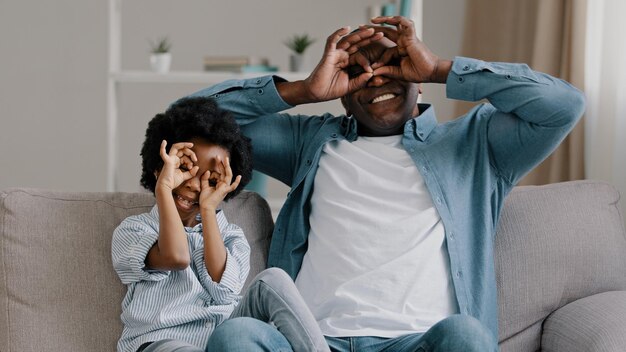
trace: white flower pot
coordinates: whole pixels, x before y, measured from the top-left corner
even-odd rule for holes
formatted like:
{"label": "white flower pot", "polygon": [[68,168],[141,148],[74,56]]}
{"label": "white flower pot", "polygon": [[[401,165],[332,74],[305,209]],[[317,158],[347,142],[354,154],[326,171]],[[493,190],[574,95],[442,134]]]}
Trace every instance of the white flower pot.
{"label": "white flower pot", "polygon": [[304,55],[300,54],[291,54],[289,58],[290,70],[292,72],[303,72],[305,63],[304,60]]}
{"label": "white flower pot", "polygon": [[150,56],[150,63],[151,69],[155,72],[163,74],[169,72],[171,63],[171,53],[155,53]]}

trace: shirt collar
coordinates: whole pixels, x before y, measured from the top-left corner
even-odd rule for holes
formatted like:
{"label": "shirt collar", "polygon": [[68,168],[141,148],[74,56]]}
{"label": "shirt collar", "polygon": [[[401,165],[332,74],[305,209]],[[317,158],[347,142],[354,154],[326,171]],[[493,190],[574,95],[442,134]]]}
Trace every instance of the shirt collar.
{"label": "shirt collar", "polygon": [[348,141],[352,141],[356,140],[358,136],[357,131],[357,122],[355,118],[343,115],[341,125],[343,129],[344,127],[344,135]]}
{"label": "shirt collar", "polygon": [[425,141],[433,130],[437,125],[437,119],[435,114],[434,107],[430,104],[418,104],[418,106],[420,113],[419,115],[406,122],[404,132],[405,135],[410,134],[414,137],[422,141]]}
{"label": "shirt collar", "polygon": [[[418,106],[420,113],[419,115],[406,122],[404,132],[405,135],[409,133],[416,138],[420,139],[421,141],[425,141],[436,126],[438,122],[435,114],[434,107],[430,104],[420,104]],[[358,138],[357,129],[357,123],[356,119],[352,117],[348,117],[344,115],[341,124],[344,129],[344,135],[348,141],[353,141]]]}

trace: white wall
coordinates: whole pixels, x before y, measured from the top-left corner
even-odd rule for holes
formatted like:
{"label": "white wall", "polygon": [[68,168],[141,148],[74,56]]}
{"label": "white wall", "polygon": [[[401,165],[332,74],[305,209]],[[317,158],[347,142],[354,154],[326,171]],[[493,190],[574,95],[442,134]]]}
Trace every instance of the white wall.
{"label": "white wall", "polygon": [[[434,53],[443,58],[452,59],[461,54],[464,25],[464,20],[466,0],[425,0],[424,5],[423,32],[424,41]],[[438,84],[424,85],[423,102],[433,103],[439,122],[451,120],[457,117],[454,112],[454,101],[446,99],[445,85]]]}
{"label": "white wall", "polygon": [[[106,187],[106,144],[107,2],[102,0],[40,2],[36,3],[14,0],[3,0],[0,4],[0,38],[2,58],[0,62],[0,163],[0,189],[19,186],[82,191],[103,191]],[[281,42],[292,34],[307,32],[318,40],[307,53],[310,68],[318,61],[326,37],[334,30],[344,25],[356,26],[367,19],[367,6],[385,1],[367,0],[334,1],[276,0],[261,1],[151,0],[123,0],[122,37],[122,69],[148,69],[148,39],[168,34],[173,44],[173,70],[201,70],[203,55],[255,55],[269,58],[271,63],[286,69],[289,51]],[[139,150],[148,120],[175,99],[201,88],[203,85],[124,83],[121,88],[120,101],[119,143],[120,189],[126,191],[138,191]],[[464,0],[424,0],[424,37],[427,44],[441,56],[452,57],[459,52]],[[446,104],[442,87],[426,88],[425,100],[434,102],[443,119],[449,119],[453,108]],[[307,107],[305,111],[342,111],[339,103],[329,103],[317,108]]]}
{"label": "white wall", "polygon": [[37,1],[1,0],[0,8],[0,189],[15,186],[21,186],[76,190],[103,190],[105,183],[105,120],[104,116],[106,84],[106,18],[101,15],[106,12],[106,2],[93,0],[73,1],[69,0]]}

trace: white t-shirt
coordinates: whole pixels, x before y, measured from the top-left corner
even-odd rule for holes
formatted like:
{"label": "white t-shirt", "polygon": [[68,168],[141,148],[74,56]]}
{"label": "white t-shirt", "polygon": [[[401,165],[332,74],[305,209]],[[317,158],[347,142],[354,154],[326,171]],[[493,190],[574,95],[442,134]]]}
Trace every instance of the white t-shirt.
{"label": "white t-shirt", "polygon": [[323,333],[328,336],[368,336],[395,337],[411,333],[426,331],[437,322],[457,312],[457,305],[450,274],[447,250],[442,222],[417,167],[401,144],[402,135],[385,137],[359,137],[355,142],[333,141],[324,147],[315,179],[307,251],[295,283],[318,322]]}

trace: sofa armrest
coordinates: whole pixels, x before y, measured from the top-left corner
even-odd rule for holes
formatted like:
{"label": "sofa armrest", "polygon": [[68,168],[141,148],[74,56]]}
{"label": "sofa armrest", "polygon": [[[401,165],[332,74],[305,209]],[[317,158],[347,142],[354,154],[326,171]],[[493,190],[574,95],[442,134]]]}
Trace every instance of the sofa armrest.
{"label": "sofa armrest", "polygon": [[562,307],[551,314],[544,322],[541,343],[542,351],[592,352],[596,351],[611,352],[623,352],[626,345],[626,291],[611,291],[590,296],[573,302]]}

